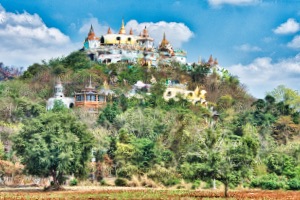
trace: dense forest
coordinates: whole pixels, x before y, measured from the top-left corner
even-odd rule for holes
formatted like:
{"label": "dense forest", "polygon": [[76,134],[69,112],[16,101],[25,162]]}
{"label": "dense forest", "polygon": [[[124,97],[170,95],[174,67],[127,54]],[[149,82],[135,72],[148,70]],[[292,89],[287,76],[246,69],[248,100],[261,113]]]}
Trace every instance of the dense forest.
{"label": "dense forest", "polygon": [[[300,96],[297,92],[282,85],[269,92],[264,99],[256,99],[247,93],[246,87],[234,76],[225,70],[220,70],[204,63],[186,67],[174,62],[169,66],[159,66],[155,68],[134,64],[122,63],[106,65],[89,60],[83,52],[74,52],[65,57],[52,59],[31,65],[20,77],[0,82],[0,157],[0,177],[9,176],[20,176],[28,174],[43,176],[51,176],[57,185],[63,183],[65,175],[74,174],[77,180],[88,179],[91,173],[100,184],[105,184],[105,178],[109,176],[117,177],[115,184],[127,186],[164,187],[175,186],[182,189],[189,185],[191,189],[204,188],[224,187],[226,193],[229,188],[242,187],[251,188],[300,190]],[[116,94],[96,116],[80,108],[66,109],[58,101],[52,111],[45,111],[46,100],[53,96],[53,88],[56,80],[59,76],[65,88],[65,96],[73,96],[75,91],[80,91],[88,83],[90,75],[94,86],[100,90],[105,80]],[[189,89],[194,90],[197,86],[206,91],[207,106],[193,104],[179,96],[177,101],[173,100],[165,101],[162,95],[166,87],[165,83],[168,78],[188,85]],[[149,92],[143,90],[139,91],[139,98],[126,98],[126,94],[138,80],[148,84],[153,76],[156,80]],[[95,162],[90,162],[93,156]]]}

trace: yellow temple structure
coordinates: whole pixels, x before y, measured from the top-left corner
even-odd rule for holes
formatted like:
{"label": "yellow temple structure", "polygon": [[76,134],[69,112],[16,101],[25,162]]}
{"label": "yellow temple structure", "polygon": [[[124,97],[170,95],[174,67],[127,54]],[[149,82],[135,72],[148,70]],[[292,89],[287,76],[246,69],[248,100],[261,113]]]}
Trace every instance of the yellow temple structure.
{"label": "yellow temple structure", "polygon": [[132,28],[127,34],[124,23],[123,19],[118,33],[113,33],[109,27],[107,33],[99,37],[96,36],[92,24],[88,35],[85,40],[83,50],[89,55],[92,60],[95,60],[101,63],[107,63],[105,64],[121,62],[138,63],[143,65],[152,66],[156,67],[159,62],[169,64],[173,61],[179,62],[186,65],[186,52],[182,50],[173,50],[173,48],[169,41],[166,39],[166,35],[164,32],[163,38],[158,47],[154,47],[154,39],[150,35],[146,26],[138,35],[134,35]]}
{"label": "yellow temple structure", "polygon": [[194,91],[190,90],[187,90],[187,86],[183,84],[177,84],[167,83],[167,87],[163,95],[163,98],[167,101],[171,100],[169,99],[175,99],[173,100],[177,101],[179,100],[178,95],[186,99],[193,104],[196,105],[200,104],[201,105],[207,105],[206,96],[205,96],[207,92],[204,90],[200,90],[198,86],[196,88]]}

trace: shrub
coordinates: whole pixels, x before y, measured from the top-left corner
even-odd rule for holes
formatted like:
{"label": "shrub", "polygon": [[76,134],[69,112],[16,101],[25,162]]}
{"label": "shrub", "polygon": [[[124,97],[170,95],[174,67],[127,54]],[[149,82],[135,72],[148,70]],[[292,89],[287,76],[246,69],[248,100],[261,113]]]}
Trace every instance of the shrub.
{"label": "shrub", "polygon": [[253,188],[259,188],[260,186],[260,180],[261,182],[260,178],[255,178],[251,180],[250,187]]}
{"label": "shrub", "polygon": [[173,177],[169,179],[163,184],[166,186],[172,186],[180,183],[180,179]]}
{"label": "shrub", "polygon": [[107,185],[107,182],[103,179],[99,181],[100,185],[105,186]]}
{"label": "shrub", "polygon": [[168,186],[176,185],[176,184],[180,183],[180,177],[177,173],[175,169],[176,168],[166,168],[159,165],[155,165],[152,170],[148,172],[148,177],[152,179],[157,182],[161,182],[163,185]]}
{"label": "shrub", "polygon": [[131,179],[132,176],[136,174],[138,174],[138,170],[137,166],[129,164],[126,165],[118,169],[117,172],[118,176],[124,178]]}
{"label": "shrub", "polygon": [[123,178],[117,178],[115,181],[115,185],[118,186],[126,186],[127,184],[127,180]]}
{"label": "shrub", "polygon": [[256,188],[258,187],[264,189],[275,190],[283,188],[281,189],[283,189],[287,187],[286,183],[286,179],[283,177],[279,177],[275,174],[270,174],[268,175],[262,176],[258,178],[253,179],[250,184],[250,187]]}
{"label": "shrub", "polygon": [[199,180],[195,180],[192,185],[191,189],[196,189],[200,187],[201,181]]}
{"label": "shrub", "polygon": [[127,184],[127,186],[132,187],[137,187],[141,186],[141,184],[139,178],[137,176],[133,175],[131,179]]}
{"label": "shrub", "polygon": [[76,178],[72,178],[74,179],[71,179],[69,185],[72,186],[76,186],[78,184],[78,180]]}
{"label": "shrub", "polygon": [[278,182],[274,180],[264,180],[266,181],[262,181],[261,184],[261,188],[263,189],[276,190],[281,188],[281,184]]}
{"label": "shrub", "polygon": [[266,164],[269,172],[274,173],[275,173],[280,176],[280,175],[284,175],[290,178],[294,178],[296,174],[295,170],[296,166],[296,162],[294,158],[290,156],[282,154],[276,153],[272,153],[266,160]]}
{"label": "shrub", "polygon": [[141,177],[141,184],[142,186],[152,188],[160,187],[162,186],[156,183],[156,182],[151,179],[146,176],[148,175],[145,175]]}
{"label": "shrub", "polygon": [[288,189],[293,190],[300,190],[300,180],[296,178],[292,178],[294,179],[290,179],[287,183],[288,187]]}

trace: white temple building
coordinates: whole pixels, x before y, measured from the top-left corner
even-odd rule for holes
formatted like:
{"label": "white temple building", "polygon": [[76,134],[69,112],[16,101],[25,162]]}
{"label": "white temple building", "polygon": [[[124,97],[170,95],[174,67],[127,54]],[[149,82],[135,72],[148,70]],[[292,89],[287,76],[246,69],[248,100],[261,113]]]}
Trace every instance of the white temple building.
{"label": "white temple building", "polygon": [[56,83],[55,88],[55,92],[54,97],[49,98],[46,105],[46,109],[49,110],[53,109],[55,102],[56,101],[60,101],[64,104],[66,108],[73,108],[75,104],[74,99],[74,97],[65,97],[63,91],[63,86],[60,80],[60,78]]}

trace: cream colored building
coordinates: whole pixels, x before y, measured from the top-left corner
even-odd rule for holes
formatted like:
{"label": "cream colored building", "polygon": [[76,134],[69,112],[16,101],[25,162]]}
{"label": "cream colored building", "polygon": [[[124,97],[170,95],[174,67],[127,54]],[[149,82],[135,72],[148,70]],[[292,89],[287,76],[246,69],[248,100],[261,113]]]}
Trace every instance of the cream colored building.
{"label": "cream colored building", "polygon": [[175,99],[173,100],[178,101],[180,96],[186,99],[193,104],[196,105],[196,104],[207,105],[207,103],[205,97],[205,96],[207,92],[204,90],[200,90],[198,86],[197,87],[194,91],[190,90],[187,90],[187,89],[186,85],[180,84],[168,84],[168,85],[163,95],[163,98],[167,101],[171,100],[169,99]]}

